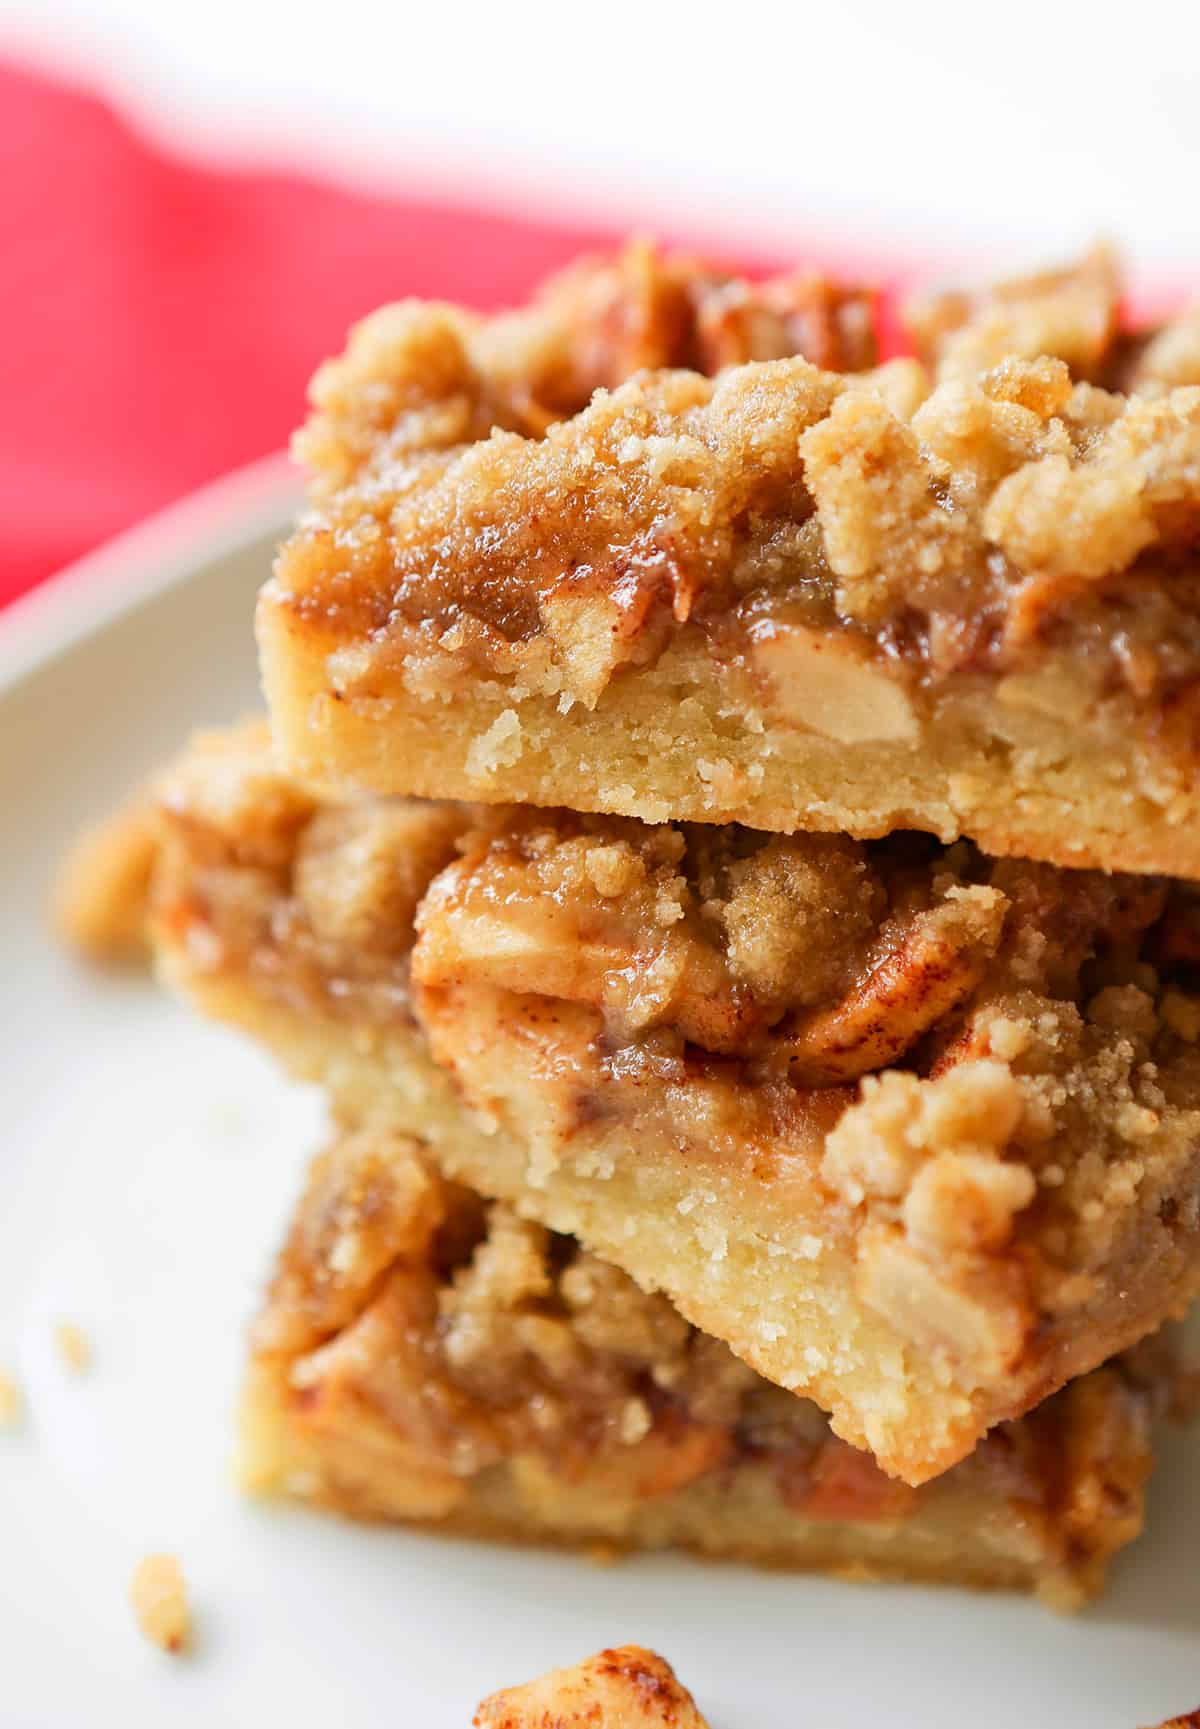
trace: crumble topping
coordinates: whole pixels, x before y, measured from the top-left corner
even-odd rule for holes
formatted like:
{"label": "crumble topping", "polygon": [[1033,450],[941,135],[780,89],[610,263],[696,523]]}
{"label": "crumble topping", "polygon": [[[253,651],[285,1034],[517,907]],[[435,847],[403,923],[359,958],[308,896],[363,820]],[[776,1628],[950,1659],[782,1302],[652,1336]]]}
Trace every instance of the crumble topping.
{"label": "crumble topping", "polygon": [[1193,309],[1183,317],[1165,325],[1150,337],[1135,356],[1125,383],[1129,392],[1147,396],[1162,396],[1179,386],[1200,386],[1200,309]]}
{"label": "crumble topping", "polygon": [[225,732],[200,734],[190,750],[173,764],[169,780],[158,791],[158,805],[174,823],[187,829],[192,846],[207,845],[214,854],[243,869],[268,873],[289,867],[297,838],[317,809],[318,799],[275,761],[266,722],[252,721]]}
{"label": "crumble topping", "polygon": [[[1077,623],[1091,635],[1102,621],[1085,603],[1106,597],[1105,582],[1136,570],[1137,582],[1162,585],[1154,625],[1170,621],[1162,648],[1136,629],[1142,678],[1166,671],[1173,650],[1194,653],[1192,599],[1187,573],[1168,562],[1194,541],[1200,507],[1200,392],[1180,389],[1157,401],[1108,397],[1088,386],[1073,386],[1063,362],[1005,362],[976,382],[944,384],[922,405],[907,428],[867,395],[845,394],[802,441],[806,481],[815,498],[840,611],[855,622],[895,627],[909,615],[924,620],[930,668],[945,673],[989,651],[998,666],[1016,666],[1050,623],[1065,624],[1073,601],[1081,603]],[[1155,571],[1145,561],[1151,552],[1162,561]]]}
{"label": "crumble topping", "polygon": [[191,1617],[184,1577],[178,1559],[172,1554],[155,1554],[144,1557],[134,1570],[129,1589],[130,1599],[139,1628],[146,1639],[166,1652],[177,1654],[185,1649],[191,1638]]}
{"label": "crumble topping", "polygon": [[277,1351],[299,1350],[349,1324],[368,1301],[395,1260],[421,1254],[445,1218],[446,1189],[430,1175],[405,1138],[381,1131],[344,1134],[310,1165],[304,1201],[277,1267],[271,1304],[256,1323],[255,1342],[258,1349]]}
{"label": "crumble topping", "polygon": [[1130,395],[1161,396],[1177,386],[1200,385],[1200,311],[1194,308],[1157,327],[1130,326],[1122,317],[1122,286],[1118,260],[1109,247],[1100,244],[1066,267],[998,281],[974,292],[954,289],[912,296],[901,315],[913,348],[937,380],[976,377],[1006,360],[1051,357],[1066,362],[1073,378]]}
{"label": "crumble topping", "polygon": [[1117,336],[1121,284],[1116,257],[1106,246],[1097,246],[1071,266],[993,283],[975,293],[953,290],[914,297],[904,312],[904,321],[915,349],[939,380],[976,377],[1007,360],[1051,356],[1067,362],[1076,377],[1090,379],[1103,371]]}
{"label": "crumble topping", "polygon": [[[1194,319],[1130,345],[1117,325],[1118,284],[1112,259],[1100,250],[1068,270],[929,303],[913,323],[933,379],[912,359],[869,371],[867,349],[831,361],[836,342],[814,339],[811,306],[797,326],[767,307],[792,290],[731,288],[636,252],[553,285],[528,311],[482,325],[446,308],[393,308],[362,329],[316,384],[317,415],[298,445],[314,470],[321,509],[288,544],[263,598],[327,642],[331,687],[339,698],[371,698],[395,678],[418,700],[452,700],[464,677],[497,680],[515,699],[474,750],[472,774],[515,762],[523,746],[519,702],[530,693],[593,707],[620,670],[652,664],[679,633],[697,634],[723,661],[795,628],[853,648],[831,672],[873,676],[897,691],[899,705],[867,699],[883,737],[913,736],[912,689],[963,672],[1017,675],[1070,651],[1092,696],[1123,688],[1139,703],[1164,702],[1196,680],[1200,639],[1191,555],[1200,518],[1200,404]],[[682,270],[687,317],[672,315],[651,339],[660,292],[645,283]],[[471,340],[520,357],[495,401],[495,353],[478,369],[464,356]],[[512,406],[515,375],[554,406],[536,416]],[[462,359],[429,361],[414,332],[436,328],[438,351],[457,341]],[[735,309],[752,338],[715,342],[710,332]],[[554,388],[540,383],[551,351]]]}
{"label": "crumble topping", "polygon": [[497,1692],[481,1703],[473,1720],[474,1729],[597,1729],[604,1724],[613,1729],[707,1729],[707,1723],[667,1662],[649,1649],[629,1645],[603,1651],[572,1668],[555,1670],[537,1680]]}
{"label": "crumble topping", "polygon": [[394,956],[411,947],[417,908],[429,881],[451,857],[465,821],[464,813],[454,805],[420,805],[383,802],[331,805],[319,811],[306,828],[294,862],[294,889],[316,941],[338,951]]}
{"label": "crumble topping", "polygon": [[457,839],[471,821],[470,807],[446,803],[338,798],[311,791],[276,765],[265,726],[255,721],[225,732],[200,735],[156,789],[160,816],[158,883],[148,915],[175,928],[196,965],[208,970],[243,967],[281,989],[290,1001],[358,1014],[368,1010],[384,1019],[408,1015],[408,968],[417,904],[433,875],[455,856]]}
{"label": "crumble topping", "polygon": [[[416,917],[415,975],[423,988],[472,984],[584,1003],[600,1009],[614,1046],[670,1029],[681,1047],[782,1065],[795,1083],[823,1086],[854,1079],[899,1059],[988,982],[992,994],[1007,983],[1074,997],[1084,964],[1113,939],[1138,940],[1163,913],[1165,892],[1159,882],[987,860],[966,842],[949,849],[908,834],[869,844],[827,835],[768,836],[733,825],[641,824],[629,819],[499,807],[481,813],[459,840],[460,858],[431,882]],[[1063,934],[1052,948],[1047,936],[1058,920]]]}
{"label": "crumble topping", "polygon": [[648,242],[634,240],[619,256],[584,258],[544,284],[527,308],[485,319],[451,306],[408,301],[383,308],[354,327],[345,354],[320,368],[310,388],[314,414],[295,442],[296,455],[316,476],[318,496],[329,495],[359,476],[388,477],[404,463],[479,441],[498,428],[540,437],[552,423],[583,410],[597,389],[612,388],[639,371],[682,367],[709,374],[731,365],[801,354],[823,367],[853,373],[875,362],[874,317],[870,294],[810,272],[751,283],[684,255],[661,254]]}
{"label": "crumble topping", "polygon": [[[960,1246],[959,1236],[994,1244],[1007,1240],[1015,1213],[1033,1197],[1028,1171],[1000,1169],[999,1158],[1021,1118],[1024,1097],[1012,1071],[998,1063],[979,1060],[954,1066],[930,1085],[909,1073],[893,1071],[863,1079],[859,1110],[841,1121],[829,1135],[823,1164],[826,1177],[854,1206],[868,1196],[911,1205],[917,1177],[930,1175],[929,1154],[943,1145],[956,1148],[950,1172],[963,1174],[968,1186],[977,1185],[986,1205],[963,1216],[943,1218],[938,1230],[938,1191],[927,1192],[916,1209],[942,1249]],[[990,1200],[983,1169],[992,1169]]]}

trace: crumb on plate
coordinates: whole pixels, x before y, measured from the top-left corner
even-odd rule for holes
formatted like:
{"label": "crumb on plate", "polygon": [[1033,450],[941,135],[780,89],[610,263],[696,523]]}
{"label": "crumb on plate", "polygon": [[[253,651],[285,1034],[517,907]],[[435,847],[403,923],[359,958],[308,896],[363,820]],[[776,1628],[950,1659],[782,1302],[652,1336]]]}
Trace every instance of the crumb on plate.
{"label": "crumb on plate", "polygon": [[191,1632],[191,1617],[185,1581],[178,1559],[171,1554],[152,1554],[143,1558],[134,1570],[130,1585],[130,1600],[140,1629],[145,1638],[167,1652],[178,1653],[188,1645]]}
{"label": "crumb on plate", "polygon": [[20,1418],[23,1403],[20,1386],[14,1375],[0,1367],[0,1428],[14,1427]]}

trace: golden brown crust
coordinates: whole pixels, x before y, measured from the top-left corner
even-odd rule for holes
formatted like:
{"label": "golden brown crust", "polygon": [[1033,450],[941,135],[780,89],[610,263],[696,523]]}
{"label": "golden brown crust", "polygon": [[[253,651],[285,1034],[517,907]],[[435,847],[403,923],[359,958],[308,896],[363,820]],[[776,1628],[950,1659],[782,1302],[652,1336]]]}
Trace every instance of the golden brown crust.
{"label": "golden brown crust", "polygon": [[948,1477],[917,1491],[889,1481],[869,1459],[836,1438],[815,1407],[759,1379],[721,1344],[691,1328],[663,1297],[644,1293],[623,1273],[573,1243],[436,1177],[419,1142],[379,1129],[346,1134],[315,1162],[255,1332],[243,1472],[251,1484],[364,1517],[414,1519],[528,1540],[613,1541],[637,1547],[676,1542],[785,1565],[849,1567],[991,1583],[1023,1583],[1063,1606],[1098,1588],[1109,1555],[1139,1532],[1151,1409],[1164,1400],[1173,1373],[1169,1349],[1084,1377],[1024,1421],[997,1431]]}
{"label": "golden brown crust", "polygon": [[502,1690],[482,1702],[473,1720],[476,1729],[603,1729],[709,1729],[690,1694],[678,1680],[669,1663],[647,1648],[631,1645],[603,1651],[570,1668],[555,1670],[535,1681]]}
{"label": "golden brown crust", "polygon": [[[654,1286],[761,1371],[830,1405],[840,1431],[914,1482],[950,1465],[984,1431],[1155,1326],[1194,1289],[1200,1210],[1200,1080],[1191,990],[1192,896],[1151,881],[1059,872],[898,836],[873,848],[803,836],[774,840],[735,828],[683,830],[551,813],[453,812],[458,851],[421,897],[415,956],[406,949],[411,914],[388,936],[388,835],[448,847],[445,807],[360,802],[347,845],[376,859],[377,907],[326,841],[341,800],[297,787],[251,753],[244,766],[255,814],[226,825],[243,802],[223,761],[215,810],[203,791],[208,745],[165,781],[170,833],[158,887],[157,943],[169,972],[216,1012],[247,1023],[347,1100],[378,1093],[392,1122],[429,1133],[452,1171],[574,1233]],[[303,865],[315,833],[329,882],[356,885],[348,936],[327,904],[315,929]],[[408,1076],[388,1091],[394,1051]]]}

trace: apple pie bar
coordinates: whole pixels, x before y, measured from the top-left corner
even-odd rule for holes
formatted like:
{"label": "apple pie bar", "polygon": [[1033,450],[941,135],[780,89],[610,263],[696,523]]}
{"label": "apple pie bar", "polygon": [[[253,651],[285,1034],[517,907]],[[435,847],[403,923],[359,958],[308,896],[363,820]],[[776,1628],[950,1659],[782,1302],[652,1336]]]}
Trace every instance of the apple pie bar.
{"label": "apple pie bar", "polygon": [[1159,1346],[1082,1377],[1031,1415],[994,1431],[969,1459],[935,1482],[914,1490],[887,1478],[869,1458],[833,1436],[816,1406],[761,1379],[722,1344],[691,1327],[674,1308],[574,1242],[439,1177],[416,1141],[384,1130],[347,1131],[314,1163],[255,1333],[243,1421],[242,1474],[248,1486],[367,1519],[415,1521],[475,1536],[633,1549],[685,1546],[713,1556],[865,1577],[899,1577],[1033,1590],[1057,1607],[1072,1607],[1101,1589],[1110,1557],[1139,1533],[1150,1454],[1149,1421],[1169,1386],[1169,1355]]}
{"label": "apple pie bar", "polygon": [[491,323],[413,303],[376,314],[316,376],[312,417],[296,444],[313,477],[313,509],[284,547],[257,609],[262,671],[276,737],[298,771],[380,793],[536,804],[633,816],[877,836],[908,828],[1060,864],[1200,877],[1200,564],[1200,325],[1194,320],[1150,336],[1122,330],[1113,264],[1099,253],[1074,269],[975,296],[939,296],[912,314],[919,355],[872,369],[863,300],[809,283],[802,316],[778,311],[792,288],[690,284],[670,340],[617,340],[578,283]]}
{"label": "apple pie bar", "polygon": [[[1200,948],[1200,903],[1185,885],[985,858],[970,845],[905,833],[878,842],[480,806],[340,796],[282,773],[262,729],[202,737],[159,783],[151,929],[163,972],[206,1013],[247,1029],[298,1075],[323,1083],[341,1114],[422,1136],[445,1172],[609,1258],[766,1377],[828,1409],[836,1432],[914,1484],[968,1454],[980,1435],[1153,1330],[1200,1286],[1200,1005],[1190,986]],[[145,813],[134,813],[130,844],[145,845]]]}

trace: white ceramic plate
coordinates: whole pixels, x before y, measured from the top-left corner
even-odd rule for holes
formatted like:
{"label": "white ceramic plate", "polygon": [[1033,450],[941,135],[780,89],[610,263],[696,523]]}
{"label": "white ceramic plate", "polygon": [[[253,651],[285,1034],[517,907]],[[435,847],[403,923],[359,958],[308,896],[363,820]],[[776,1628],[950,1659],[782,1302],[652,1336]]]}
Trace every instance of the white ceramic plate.
{"label": "white ceramic plate", "polygon": [[[218,486],[110,548],[0,619],[0,951],[2,982],[3,1203],[0,1207],[0,1364],[17,1370],[28,1398],[25,1424],[0,1438],[0,1723],[12,1729],[288,1724],[288,1729],[464,1729],[481,1694],[614,1642],[637,1640],[664,1650],[721,1729],[860,1729],[885,1722],[935,1728],[1131,1729],[1200,1702],[1200,1500],[1193,1487],[1198,1437],[1166,1438],[1145,1539],[1118,1565],[1107,1601],[1079,1619],[1061,1620],[1024,1600],[902,1588],[866,1588],[657,1558],[602,1570],[576,1560],[345,1525],[241,1502],[228,1481],[230,1422],[244,1327],[321,1120],[318,1100],[284,1083],[256,1051],[165,1002],[148,983],[90,976],[46,938],[43,907],[62,844],[200,724],[225,721],[255,704],[251,598],[295,498],[285,466],[274,462]],[[153,1548],[181,1556],[198,1611],[195,1655],[171,1661],[136,1636],[125,1594],[134,1561]],[[91,1372],[72,1378],[57,1359],[52,1332],[58,1318],[77,1320],[94,1343]]]}

